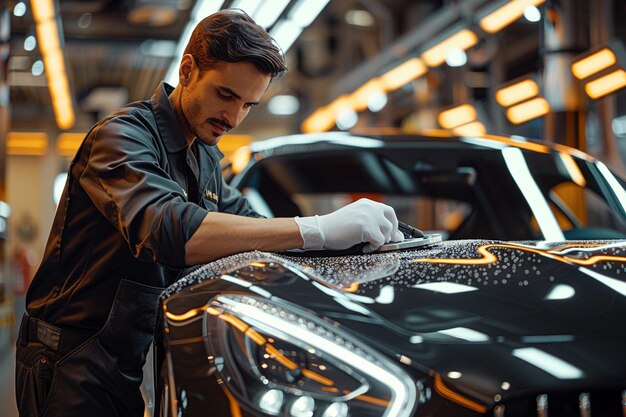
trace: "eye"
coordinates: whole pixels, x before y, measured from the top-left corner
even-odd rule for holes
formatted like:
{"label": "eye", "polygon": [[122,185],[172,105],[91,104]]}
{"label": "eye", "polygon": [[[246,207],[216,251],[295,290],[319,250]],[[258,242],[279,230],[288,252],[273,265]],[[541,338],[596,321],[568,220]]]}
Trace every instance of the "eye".
{"label": "eye", "polygon": [[223,99],[230,99],[234,98],[234,96],[225,92],[221,90],[217,90],[218,96]]}
{"label": "eye", "polygon": [[247,108],[251,108],[256,107],[258,103],[247,103],[243,105],[245,106],[243,107]]}

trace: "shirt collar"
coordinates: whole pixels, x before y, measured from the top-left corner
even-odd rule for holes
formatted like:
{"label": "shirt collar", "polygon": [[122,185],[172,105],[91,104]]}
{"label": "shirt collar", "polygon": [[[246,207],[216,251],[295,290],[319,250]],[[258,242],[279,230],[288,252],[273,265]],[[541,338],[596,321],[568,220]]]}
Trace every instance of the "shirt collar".
{"label": "shirt collar", "polygon": [[175,89],[167,83],[162,82],[155,91],[150,101],[153,113],[155,117],[157,125],[166,148],[169,153],[173,153],[178,152],[188,147],[187,141],[182,133],[182,129],[179,128],[179,122],[173,109],[168,95]]}
{"label": "shirt collar", "polygon": [[197,145],[199,150],[204,149],[210,157],[214,160],[218,162],[224,157],[224,155],[218,147],[219,146],[213,145],[215,146],[208,145],[198,140],[195,141]]}
{"label": "shirt collar", "polygon": [[[170,101],[169,96],[175,88],[163,81],[157,88],[150,100],[153,113],[154,113],[158,128],[166,148],[169,153],[175,153],[183,150],[189,146],[182,132],[182,129],[178,128],[179,122],[173,109]],[[223,158],[223,154],[217,146],[210,146],[196,140],[199,149],[204,149],[214,160],[218,161]]]}

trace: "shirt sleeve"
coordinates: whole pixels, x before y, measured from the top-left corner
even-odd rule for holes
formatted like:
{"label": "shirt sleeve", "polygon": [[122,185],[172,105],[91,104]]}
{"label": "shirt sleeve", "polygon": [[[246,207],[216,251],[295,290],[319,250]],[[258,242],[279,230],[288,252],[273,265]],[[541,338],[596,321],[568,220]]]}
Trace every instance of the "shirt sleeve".
{"label": "shirt sleeve", "polygon": [[121,234],[135,258],[178,268],[185,266],[185,244],[198,228],[208,211],[186,200],[181,187],[166,171],[167,157],[163,148],[157,145],[158,131],[147,122],[131,115],[123,115],[105,121],[92,130],[85,144],[89,155],[84,169],[80,175],[79,182],[97,208]]}

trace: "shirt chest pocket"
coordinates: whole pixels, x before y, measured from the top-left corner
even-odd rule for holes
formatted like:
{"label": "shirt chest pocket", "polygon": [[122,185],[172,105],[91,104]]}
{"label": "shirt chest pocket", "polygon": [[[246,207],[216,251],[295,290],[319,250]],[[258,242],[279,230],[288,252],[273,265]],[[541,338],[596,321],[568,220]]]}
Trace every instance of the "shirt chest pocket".
{"label": "shirt chest pocket", "polygon": [[209,181],[207,185],[201,189],[200,201],[199,202],[202,207],[210,211],[218,212],[219,195],[219,191],[217,185],[214,181]]}

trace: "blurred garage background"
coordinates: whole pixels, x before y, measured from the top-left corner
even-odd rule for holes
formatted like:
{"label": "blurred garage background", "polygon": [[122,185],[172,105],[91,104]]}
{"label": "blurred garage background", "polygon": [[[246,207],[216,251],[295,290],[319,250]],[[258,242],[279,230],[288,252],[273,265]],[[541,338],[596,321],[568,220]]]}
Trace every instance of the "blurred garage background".
{"label": "blurred garage background", "polygon": [[263,101],[237,130],[222,139],[219,146],[226,155],[250,142],[284,134],[336,130],[370,131],[391,128],[409,131],[443,129],[464,135],[500,134],[535,138],[579,148],[598,158],[623,176],[626,172],[626,26],[626,1],[616,0],[176,0],[27,0],[0,2],[0,389],[0,415],[15,415],[12,385],[12,360],[15,323],[23,310],[24,293],[40,260],[68,164],[86,132],[96,120],[128,102],[149,98],[160,80],[171,80],[191,28],[203,17],[222,8],[242,8],[273,35],[286,54],[289,72],[273,82]]}

